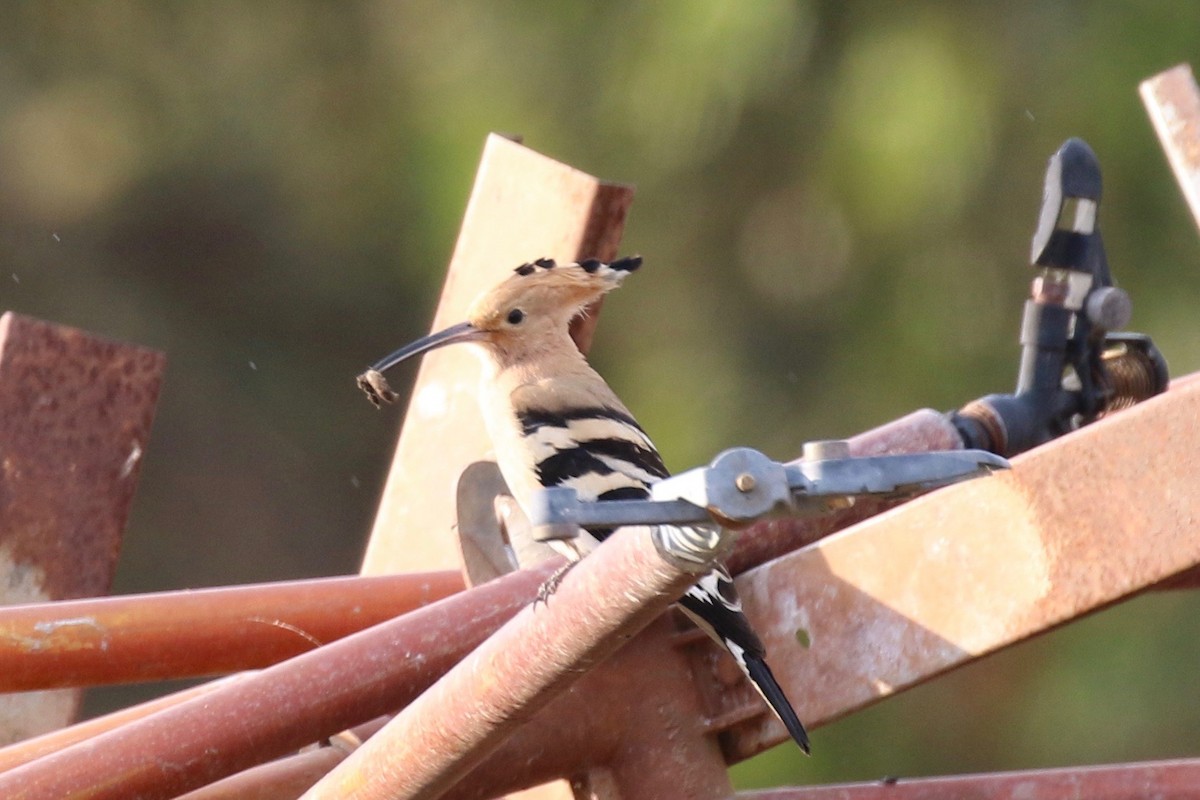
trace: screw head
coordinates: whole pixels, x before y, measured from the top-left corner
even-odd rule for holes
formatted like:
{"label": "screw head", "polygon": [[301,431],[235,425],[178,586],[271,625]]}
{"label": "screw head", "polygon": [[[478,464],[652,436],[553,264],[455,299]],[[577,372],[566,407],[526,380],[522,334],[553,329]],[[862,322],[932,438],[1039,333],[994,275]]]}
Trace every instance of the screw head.
{"label": "screw head", "polygon": [[752,491],[756,488],[757,484],[755,477],[747,471],[738,475],[735,479],[734,483],[736,488],[743,493],[748,493]]}

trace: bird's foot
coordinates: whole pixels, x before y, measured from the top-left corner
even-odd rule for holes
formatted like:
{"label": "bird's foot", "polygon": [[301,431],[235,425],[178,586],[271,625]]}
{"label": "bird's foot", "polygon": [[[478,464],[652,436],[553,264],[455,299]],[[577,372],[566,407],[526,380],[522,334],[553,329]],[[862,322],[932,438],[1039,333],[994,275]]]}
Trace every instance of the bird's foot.
{"label": "bird's foot", "polygon": [[549,576],[540,586],[534,602],[535,607],[540,602],[544,604],[548,604],[549,599],[557,590],[563,579],[566,575],[579,561],[571,560],[566,563]]}

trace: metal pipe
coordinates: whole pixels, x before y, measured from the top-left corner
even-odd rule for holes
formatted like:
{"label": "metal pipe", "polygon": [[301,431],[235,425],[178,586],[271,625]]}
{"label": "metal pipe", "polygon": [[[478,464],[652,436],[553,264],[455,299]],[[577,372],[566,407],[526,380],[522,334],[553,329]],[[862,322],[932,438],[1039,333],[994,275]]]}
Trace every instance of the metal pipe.
{"label": "metal pipe", "polygon": [[[720,713],[711,692],[734,693],[757,713],[768,713],[735,664],[711,640],[680,615],[668,614],[658,620],[537,714],[508,736],[499,748],[451,788],[440,800],[484,800],[533,786],[555,778],[568,777],[576,787],[597,776],[603,788],[596,796],[638,800],[686,797],[695,800],[727,800],[734,794],[718,739],[712,732],[721,728],[714,715]],[[709,676],[715,667],[721,671],[721,680]],[[678,625],[686,625],[688,630],[680,635]]]}
{"label": "metal pipe", "polygon": [[1073,800],[1080,797],[1101,798],[1195,798],[1200,780],[1200,758],[1168,761],[1047,769],[915,779],[888,780],[865,783],[785,788],[739,793],[738,800],[957,800],[962,797],[977,800]]}
{"label": "metal pipe", "polygon": [[539,569],[515,573],[311,651],[219,689],[0,774],[0,796],[8,800],[109,800],[137,797],[146,800],[164,800],[282,755],[405,705],[530,600],[554,564]]}
{"label": "metal pipe", "polygon": [[0,773],[58,751],[69,746],[193,698],[206,694],[230,682],[245,679],[251,673],[243,673],[203,684],[158,698],[6,746],[0,750]]}
{"label": "metal pipe", "polygon": [[[568,573],[548,601],[527,607],[304,795],[305,800],[371,800],[438,797],[500,745],[509,734],[598,662],[651,622],[682,594],[705,566],[664,556],[663,545],[642,528],[621,528]],[[707,564],[715,558],[722,534],[716,533],[707,544]]]}
{"label": "metal pipe", "polygon": [[0,608],[0,692],[8,692],[204,676],[268,666],[463,590],[463,580],[456,571],[372,577],[344,577],[69,601]]}
{"label": "metal pipe", "polygon": [[294,800],[346,757],[344,752],[335,747],[319,747],[249,769],[179,796],[175,800],[284,800]]}
{"label": "metal pipe", "polygon": [[338,735],[328,745],[306,749],[296,754],[257,766],[179,796],[176,800],[294,800],[326,774],[366,739],[381,728],[386,719],[381,718]]}

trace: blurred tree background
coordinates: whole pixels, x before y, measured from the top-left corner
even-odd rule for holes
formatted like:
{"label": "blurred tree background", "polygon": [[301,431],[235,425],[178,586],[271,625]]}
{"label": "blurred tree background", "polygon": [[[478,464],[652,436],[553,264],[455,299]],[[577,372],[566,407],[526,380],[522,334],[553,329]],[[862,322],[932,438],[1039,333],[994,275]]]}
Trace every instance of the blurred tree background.
{"label": "blurred tree background", "polygon": [[[1153,334],[1177,375],[1200,369],[1200,241],[1135,93],[1139,80],[1195,56],[1200,5],[1159,2],[994,3],[671,0],[660,2],[289,2],[285,3],[7,2],[0,32],[0,307],[166,350],[170,365],[114,590],[120,593],[356,572],[399,424],[397,411],[375,412],[354,388],[353,376],[367,363],[426,330],[487,131],[520,132],[532,147],[601,177],[638,185],[623,250],[646,255],[646,268],[607,304],[594,359],[653,434],[672,468],[690,467],[737,443],[790,458],[804,440],[849,435],[924,406],[946,409],[1013,385],[1028,255],[1046,158],[1070,135],[1084,136],[1100,156],[1106,183],[1101,217],[1114,273],[1135,300],[1134,328]],[[736,769],[743,786],[1196,755],[1200,724],[1194,677],[1200,646],[1200,607],[1194,593],[1147,595],[817,731],[812,761],[785,747]],[[129,701],[129,693],[96,692],[91,712]]]}

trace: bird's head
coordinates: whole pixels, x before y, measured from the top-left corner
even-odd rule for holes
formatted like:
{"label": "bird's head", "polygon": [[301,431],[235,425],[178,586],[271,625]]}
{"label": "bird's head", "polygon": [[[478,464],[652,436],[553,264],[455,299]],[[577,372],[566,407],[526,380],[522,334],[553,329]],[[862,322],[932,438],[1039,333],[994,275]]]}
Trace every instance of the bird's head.
{"label": "bird's head", "polygon": [[396,397],[383,378],[382,372],[409,358],[454,343],[471,342],[484,346],[494,362],[503,367],[536,357],[567,342],[568,328],[571,321],[640,266],[642,259],[636,256],[605,263],[595,259],[563,264],[545,258],[518,266],[509,277],[476,299],[469,307],[466,320],[406,345],[382,359],[358,377],[358,384],[377,406],[382,401],[391,402]]}

